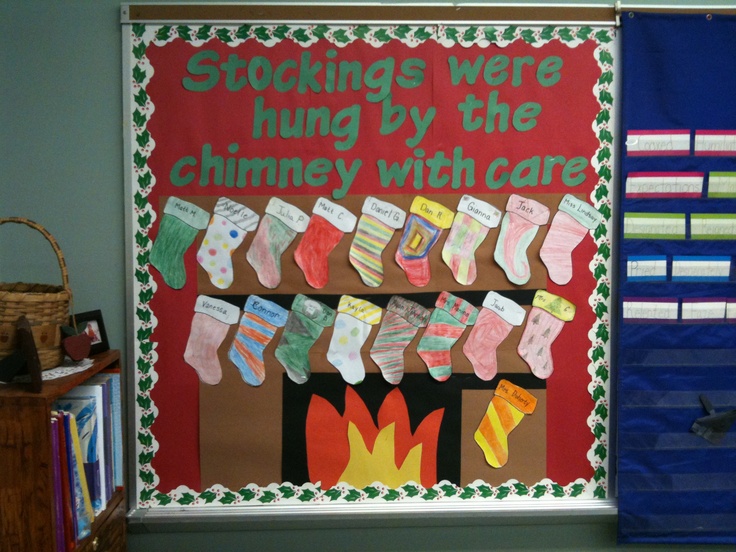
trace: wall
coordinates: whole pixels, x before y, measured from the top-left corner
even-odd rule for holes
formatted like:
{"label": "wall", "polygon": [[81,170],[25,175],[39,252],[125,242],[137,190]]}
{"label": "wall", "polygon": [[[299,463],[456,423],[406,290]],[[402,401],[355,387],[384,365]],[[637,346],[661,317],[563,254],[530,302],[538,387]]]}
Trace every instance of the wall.
{"label": "wall", "polygon": [[[43,0],[0,1],[0,59],[2,79],[0,101],[0,217],[22,216],[43,224],[57,238],[68,264],[76,313],[101,308],[112,348],[126,349],[122,131],[121,36],[118,0],[48,2]],[[129,534],[130,550],[291,550],[297,545],[301,550],[502,550],[506,549],[609,550],[615,549],[615,520],[610,518],[584,519],[525,519],[514,525],[492,524],[410,527],[372,528],[370,523],[322,529],[254,529],[211,532],[204,526],[167,527],[165,532]],[[0,281],[59,283],[61,278],[51,248],[33,230],[6,224],[0,230]],[[608,5],[613,3],[581,0],[566,4]],[[660,547],[627,547],[631,549],[655,549]],[[730,5],[722,0],[708,5]],[[646,4],[666,4],[662,0]]]}

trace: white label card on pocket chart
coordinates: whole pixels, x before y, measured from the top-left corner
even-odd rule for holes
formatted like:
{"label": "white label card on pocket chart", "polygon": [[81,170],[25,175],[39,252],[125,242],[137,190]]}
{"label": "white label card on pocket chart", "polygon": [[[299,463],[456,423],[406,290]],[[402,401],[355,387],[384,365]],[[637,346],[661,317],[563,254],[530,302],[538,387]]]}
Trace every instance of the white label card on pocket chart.
{"label": "white label card on pocket chart", "polygon": [[736,198],[736,172],[709,172],[708,191],[708,198]]}
{"label": "white label card on pocket chart", "polygon": [[626,137],[626,142],[627,154],[630,156],[688,156],[690,153],[690,147],[691,141],[690,134],[690,130],[629,130]]}
{"label": "white label card on pocket chart", "polygon": [[694,150],[695,156],[736,156],[736,130],[696,130],[695,135]]}
{"label": "white label card on pocket chart", "polygon": [[686,215],[683,213],[650,213],[633,212],[624,214],[624,238],[631,239],[686,239]]}
{"label": "white label card on pocket chart", "polygon": [[627,276],[630,281],[646,282],[667,281],[667,256],[630,256],[627,260]]}
{"label": "white label card on pocket chart", "polygon": [[633,172],[628,174],[626,181],[626,198],[656,198],[660,197],[675,198],[697,198],[702,196],[705,173],[697,172]]}
{"label": "white label card on pocket chart", "polygon": [[623,318],[625,323],[676,323],[678,319],[679,302],[677,298],[624,298],[623,303]]}
{"label": "white label card on pocket chart", "polygon": [[725,321],[726,311],[726,299],[722,298],[699,298],[695,299],[683,299],[682,308],[682,323],[721,323]]}
{"label": "white label card on pocket chart", "polygon": [[678,282],[728,282],[731,270],[731,256],[673,256],[672,280]]}
{"label": "white label card on pocket chart", "polygon": [[691,216],[691,239],[696,240],[732,240],[736,239],[736,214],[699,214],[693,213]]}

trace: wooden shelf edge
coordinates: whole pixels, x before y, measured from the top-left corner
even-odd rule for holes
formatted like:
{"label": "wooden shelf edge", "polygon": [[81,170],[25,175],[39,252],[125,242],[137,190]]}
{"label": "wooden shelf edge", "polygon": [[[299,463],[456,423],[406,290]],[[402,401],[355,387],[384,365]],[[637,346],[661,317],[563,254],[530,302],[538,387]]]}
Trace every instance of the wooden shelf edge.
{"label": "wooden shelf edge", "polygon": [[113,365],[120,360],[120,351],[116,349],[112,349],[90,357],[95,362],[92,366],[86,370],[73,374],[52,380],[47,380],[42,383],[41,391],[38,393],[32,391],[29,384],[19,384],[13,383],[0,386],[0,400],[6,397],[21,398],[33,398],[49,400],[53,400],[58,397],[87,380],[91,376]]}

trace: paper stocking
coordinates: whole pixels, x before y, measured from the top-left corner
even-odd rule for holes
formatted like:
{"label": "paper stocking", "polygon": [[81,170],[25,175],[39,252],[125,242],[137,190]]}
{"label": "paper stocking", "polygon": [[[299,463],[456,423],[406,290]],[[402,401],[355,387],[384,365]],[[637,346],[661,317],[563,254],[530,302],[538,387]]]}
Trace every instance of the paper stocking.
{"label": "paper stocking", "polygon": [[452,226],[442,251],[442,259],[451,270],[456,281],[463,285],[473,284],[477,276],[475,252],[486,237],[490,229],[498,226],[501,216],[501,212],[489,203],[478,200],[468,195],[464,195],[460,200]]}
{"label": "paper stocking", "polygon": [[170,197],[167,201],[157,236],[150,252],[149,261],[161,274],[165,283],[174,289],[181,289],[186,281],[186,271],[184,263],[184,254],[194,241],[199,230],[206,228],[209,220],[209,213],[193,204],[175,197]]}
{"label": "paper stocking", "polygon": [[238,321],[239,309],[227,302],[206,296],[200,295],[197,299],[194,309],[195,313],[193,317],[189,336],[184,355],[185,361],[194,368],[202,383],[213,385],[219,383],[222,377],[222,371],[218,356],[218,349],[227,335],[230,327]]}
{"label": "paper stocking", "polygon": [[559,285],[566,285],[572,278],[573,273],[572,258],[572,252],[581,242],[588,233],[599,225],[602,220],[602,215],[593,206],[567,193],[560,202],[558,211],[553,218],[549,231],[541,247],[540,256],[547,268],[550,279]]}
{"label": "paper stocking", "polygon": [[328,257],[345,233],[353,232],[356,222],[356,217],[346,209],[324,198],[319,198],[313,209],[313,215],[310,220],[304,236],[296,250],[294,256],[296,262],[303,272],[308,284],[317,289],[323,288],[329,282],[329,266]]}
{"label": "paper stocking", "polygon": [[384,279],[383,265],[381,257],[384,249],[392,237],[395,230],[403,227],[406,216],[404,211],[391,204],[369,196],[364,202],[362,212],[349,254],[349,260],[351,264],[358,272],[364,284],[370,287],[379,287]]}
{"label": "paper stocking", "polygon": [[537,234],[539,226],[546,224],[549,218],[549,209],[539,202],[512,194],[507,202],[506,213],[502,221],[500,232],[494,253],[494,258],[496,262],[504,271],[510,282],[518,285],[522,285],[528,282],[531,275],[529,262],[527,256],[527,249]]}
{"label": "paper stocking", "polygon": [[417,352],[427,366],[432,377],[439,381],[446,381],[452,373],[451,349],[460,337],[467,326],[475,323],[479,311],[469,303],[443,290],[437,299],[427,327],[417,346]]}
{"label": "paper stocking", "polygon": [[474,372],[480,379],[488,381],[494,378],[498,372],[497,348],[508,336],[514,326],[521,326],[526,314],[524,309],[512,300],[492,291],[487,294],[475,323],[463,347],[463,352],[473,366]]}
{"label": "paper stocking", "polygon": [[227,289],[233,283],[233,269],[231,257],[235,250],[242,242],[248,231],[254,230],[258,224],[259,216],[249,208],[225,197],[220,197],[217,202],[205,236],[197,253],[197,261],[206,271],[212,284],[219,289]]}
{"label": "paper stocking", "polygon": [[334,323],[336,314],[334,310],[320,302],[299,294],[294,299],[280,340],[275,351],[275,356],[285,369],[289,378],[297,384],[305,383],[311,375],[311,368],[309,358],[309,351],[322,333],[325,328],[330,326]]}
{"label": "paper stocking", "polygon": [[370,334],[371,326],[378,324],[381,319],[381,308],[369,302],[347,295],[343,295],[338,306],[334,329],[327,355],[327,359],[341,374],[344,380],[349,384],[354,385],[362,382],[365,375],[365,368],[361,356],[361,348]]}
{"label": "paper stocking", "polygon": [[268,289],[274,289],[281,283],[281,257],[298,233],[303,233],[306,229],[310,218],[298,208],[275,197],[271,197],[255,236],[246,254],[247,261],[254,269],[260,283]]}
{"label": "paper stocking", "polygon": [[542,380],[550,377],[554,369],[550,347],[561,331],[565,322],[571,321],[575,314],[576,306],[565,299],[540,289],[535,295],[532,304],[532,309],[527,318],[527,322],[519,344],[517,350],[522,359],[528,364],[533,374]]}
{"label": "paper stocking", "polygon": [[391,384],[399,385],[404,373],[404,350],[416,335],[419,328],[427,325],[430,314],[428,310],[414,302],[399,296],[392,296],[387,306],[386,312],[373,345],[370,351],[370,356],[379,367],[385,380]]}
{"label": "paper stocking", "polygon": [[427,285],[431,276],[428,256],[431,249],[438,240],[443,229],[449,228],[452,224],[453,212],[442,205],[418,195],[413,201],[410,210],[410,214],[399,245],[395,254],[395,259],[398,265],[404,270],[410,283],[415,286],[422,287]]}
{"label": "paper stocking", "polygon": [[507,463],[509,454],[508,435],[515,429],[525,416],[533,413],[536,407],[537,399],[528,391],[505,380],[501,380],[496,388],[495,393],[474,435],[475,440],[482,450],[488,464],[498,469]]}
{"label": "paper stocking", "polygon": [[262,384],[265,379],[265,366],[263,352],[279,327],[283,327],[286,322],[288,311],[275,303],[261,298],[255,295],[250,295],[245,303],[237,334],[234,339],[228,354],[229,358],[237,367],[244,381],[249,385],[258,386]]}

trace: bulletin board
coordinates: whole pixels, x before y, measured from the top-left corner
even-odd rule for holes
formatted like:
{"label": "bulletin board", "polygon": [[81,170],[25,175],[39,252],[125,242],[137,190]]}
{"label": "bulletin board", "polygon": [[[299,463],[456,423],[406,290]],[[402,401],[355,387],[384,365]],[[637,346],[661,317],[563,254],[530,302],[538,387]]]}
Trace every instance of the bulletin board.
{"label": "bulletin board", "polygon": [[570,504],[610,499],[609,453],[612,174],[614,154],[614,28],[601,26],[465,23],[173,22],[127,22],[123,27],[127,127],[128,223],[134,437],[132,507],[148,511],[225,506],[260,512],[359,504],[460,509],[469,505],[538,507],[544,503]]}

